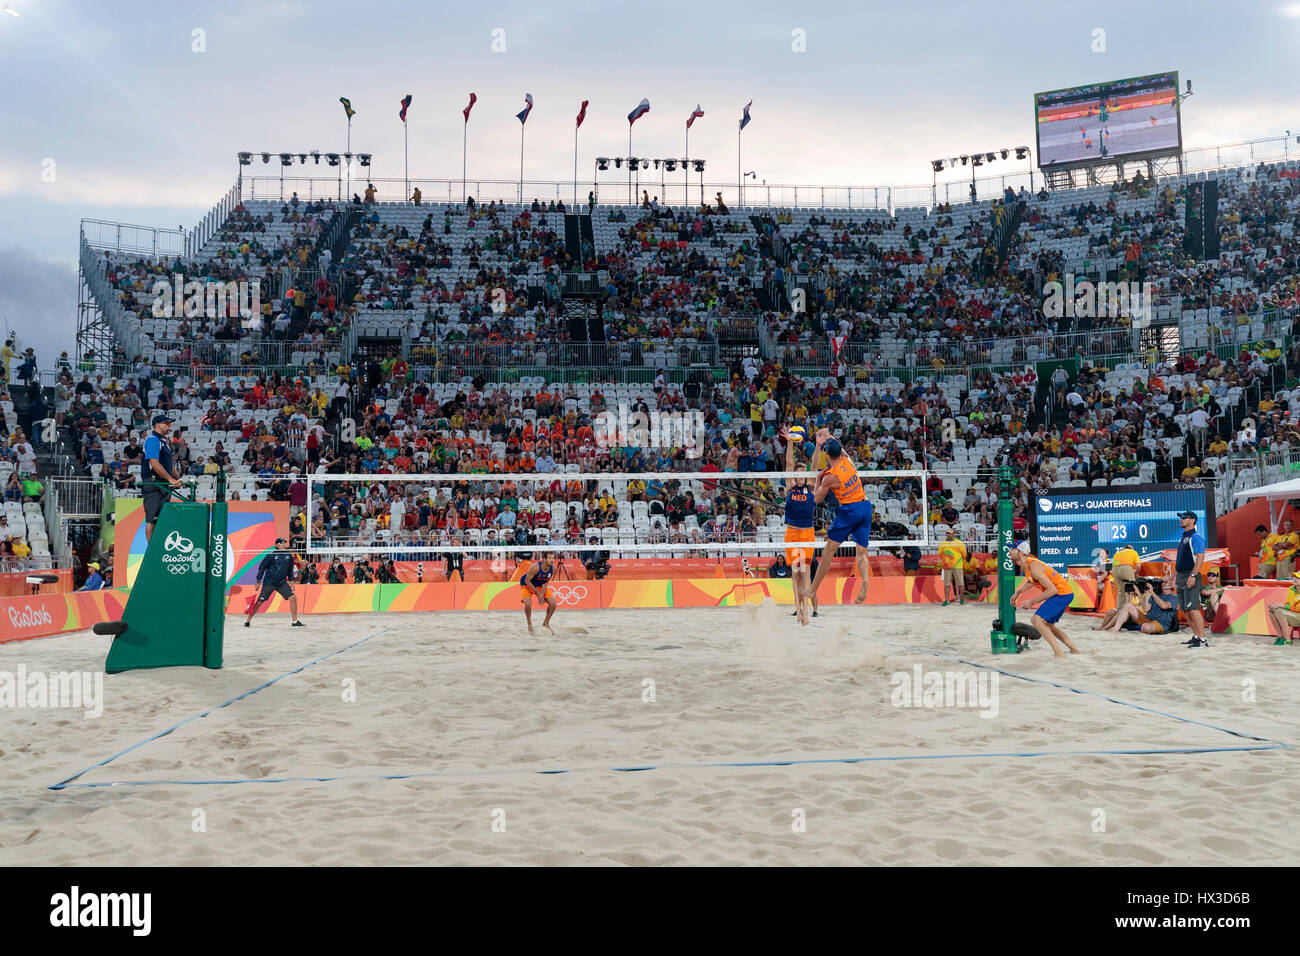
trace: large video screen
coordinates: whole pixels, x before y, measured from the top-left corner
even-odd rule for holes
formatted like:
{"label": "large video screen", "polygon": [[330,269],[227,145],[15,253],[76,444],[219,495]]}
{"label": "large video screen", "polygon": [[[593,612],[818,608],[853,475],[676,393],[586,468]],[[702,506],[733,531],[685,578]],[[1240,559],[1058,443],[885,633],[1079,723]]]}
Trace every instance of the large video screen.
{"label": "large video screen", "polygon": [[1035,94],[1038,167],[1068,166],[1177,152],[1182,150],[1177,71]]}
{"label": "large video screen", "polygon": [[1133,485],[1090,489],[1055,488],[1033,496],[1033,529],[1034,553],[1045,563],[1063,572],[1071,565],[1090,565],[1099,548],[1105,548],[1110,556],[1127,543],[1144,556],[1176,547],[1183,534],[1177,514],[1192,510],[1197,516],[1197,529],[1205,538],[1208,548],[1217,545],[1212,489],[1205,484]]}

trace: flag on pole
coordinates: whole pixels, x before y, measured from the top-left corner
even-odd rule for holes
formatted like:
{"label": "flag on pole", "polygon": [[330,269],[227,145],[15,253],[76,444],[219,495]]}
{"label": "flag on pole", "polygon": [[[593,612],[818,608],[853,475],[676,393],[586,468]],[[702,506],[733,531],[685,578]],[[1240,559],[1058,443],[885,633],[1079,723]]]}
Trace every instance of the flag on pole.
{"label": "flag on pole", "polygon": [[628,120],[630,126],[638,119],[650,111],[650,105],[648,99],[643,98],[636,108],[628,114]]}
{"label": "flag on pole", "polygon": [[699,105],[697,104],[696,108],[690,115],[686,123],[687,130],[691,127],[696,118],[702,117],[704,113]]}
{"label": "flag on pole", "polygon": [[352,107],[349,99],[345,97],[340,97],[340,102],[345,110],[346,116],[350,120],[355,113],[355,111]]}
{"label": "flag on pole", "polygon": [[576,119],[576,127],[574,128],[580,127],[585,118],[587,108],[589,101],[583,99],[581,107]]}
{"label": "flag on pole", "polygon": [[469,118],[470,112],[477,100],[477,97],[475,93],[471,92],[469,102],[463,111],[465,123],[467,124]]}
{"label": "flag on pole", "polygon": [[522,111],[516,114],[516,118],[521,122],[521,125],[525,124],[529,114],[533,106],[533,99],[531,93],[525,93],[526,106]]}
{"label": "flag on pole", "polygon": [[407,111],[412,101],[412,95],[408,94],[401,102],[401,109],[399,115],[402,122],[406,124],[406,119]]}
{"label": "flag on pole", "polygon": [[743,115],[739,123],[739,129],[742,131],[751,120],[750,113],[750,108],[752,105],[752,100],[747,103],[743,109]]}

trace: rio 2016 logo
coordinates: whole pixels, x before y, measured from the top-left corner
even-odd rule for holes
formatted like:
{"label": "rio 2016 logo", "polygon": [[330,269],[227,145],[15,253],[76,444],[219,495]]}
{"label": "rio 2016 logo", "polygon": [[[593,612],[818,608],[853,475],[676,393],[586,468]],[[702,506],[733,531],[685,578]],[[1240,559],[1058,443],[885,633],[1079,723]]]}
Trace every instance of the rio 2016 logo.
{"label": "rio 2016 logo", "polygon": [[211,575],[217,578],[224,578],[224,566],[225,536],[221,534],[217,534],[213,536],[213,543],[211,567]]}

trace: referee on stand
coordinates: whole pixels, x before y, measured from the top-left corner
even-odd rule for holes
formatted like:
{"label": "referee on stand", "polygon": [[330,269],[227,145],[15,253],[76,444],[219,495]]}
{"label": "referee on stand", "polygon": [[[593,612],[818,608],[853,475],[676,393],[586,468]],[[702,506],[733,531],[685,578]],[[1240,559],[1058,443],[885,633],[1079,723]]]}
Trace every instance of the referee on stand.
{"label": "referee on stand", "polygon": [[162,508],[170,498],[170,490],[162,484],[175,488],[180,485],[180,474],[174,465],[169,437],[172,419],[163,413],[152,418],[152,430],[144,441],[140,480],[143,486],[143,500],[146,540],[150,539]]}
{"label": "referee on stand", "polygon": [[261,585],[259,595],[248,611],[244,626],[251,627],[251,622],[259,606],[270,597],[273,592],[277,592],[288,601],[292,619],[292,626],[297,627],[305,626],[298,618],[298,605],[296,595],[288,581],[290,573],[298,562],[297,556],[288,550],[289,543],[286,538],[281,537],[276,540],[275,549],[264,557],[258,566],[257,579]]}

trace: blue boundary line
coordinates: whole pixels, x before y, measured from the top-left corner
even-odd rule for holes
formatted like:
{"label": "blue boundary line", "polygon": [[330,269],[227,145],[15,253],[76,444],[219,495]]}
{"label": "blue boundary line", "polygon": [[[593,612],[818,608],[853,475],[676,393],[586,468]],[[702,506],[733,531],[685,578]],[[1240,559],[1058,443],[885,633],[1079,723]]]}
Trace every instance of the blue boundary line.
{"label": "blue boundary line", "polygon": [[974,667],[983,669],[1028,682],[1045,684],[1086,696],[1092,696],[1116,704],[1159,716],[1243,738],[1277,745],[1283,749],[1291,749],[1289,745],[1267,738],[1225,728],[1110,697],[1100,693],[1076,688],[1057,681],[1020,674],[990,665],[984,664],[922,648],[916,648],[887,641],[880,641],[890,646],[914,653],[922,653],[943,659],[955,661]]}
{"label": "blue boundary line", "polygon": [[198,786],[206,785],[352,782],[440,778],[444,779],[512,775],[553,775],[604,772],[625,773],[664,770],[781,767],[807,765],[854,764],[875,762],[1015,757],[1190,754],[1290,749],[1286,744],[1273,743],[1261,746],[1110,750],[1044,751],[877,756],[724,762],[539,769],[498,769],[463,771],[442,771],[332,776],[305,776],[244,779],[171,780],[145,780],[68,783],[66,787],[96,788],[161,786],[172,785]]}
{"label": "blue boundary line", "polygon": [[1172,714],[1047,679],[1025,675],[951,655],[881,640],[892,648],[958,662],[1028,682],[1044,684],[1166,718],[1253,741],[1259,744],[1234,746],[1006,752],[835,757],[831,758],[767,759],[751,761],[652,764],[577,768],[519,769],[513,768],[459,771],[417,771],[408,773],[184,780],[140,780],[76,783],[81,776],[176,730],[183,725],[243,699],[279,681],[391,630],[386,628],[307,663],[102,760],[47,789],[177,786],[252,784],[353,782],[383,780],[450,779],[508,775],[553,775],[600,772],[625,773],[680,769],[752,768],[931,760],[1087,756],[1166,755],[1264,751],[1293,748],[1289,744]]}
{"label": "blue boundary line", "polygon": [[393,629],[386,628],[375,632],[357,641],[307,662],[233,698],[186,719],[160,732],[118,752],[47,788],[53,790],[61,790],[71,785],[88,786],[88,784],[74,784],[80,777],[93,770],[106,765],[122,756],[161,738],[173,732],[186,724],[205,717],[218,710],[226,707],[261,691],[288,677],[301,672],[313,665],[345,652]]}

